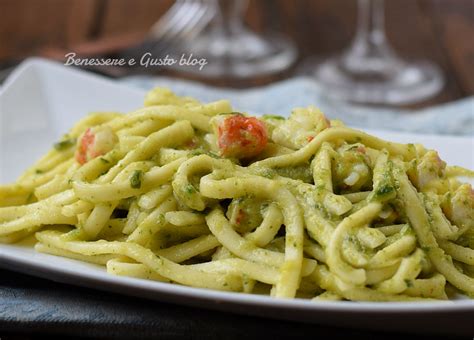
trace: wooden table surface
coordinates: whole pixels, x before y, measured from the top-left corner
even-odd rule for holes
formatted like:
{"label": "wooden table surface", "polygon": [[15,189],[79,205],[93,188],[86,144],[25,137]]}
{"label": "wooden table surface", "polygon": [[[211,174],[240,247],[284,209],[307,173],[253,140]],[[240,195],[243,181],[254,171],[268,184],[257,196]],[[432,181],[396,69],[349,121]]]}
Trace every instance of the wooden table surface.
{"label": "wooden table surface", "polygon": [[[81,44],[117,37],[143,36],[149,28],[172,4],[172,0],[41,0],[0,0],[0,63],[19,59],[36,54],[46,46],[59,47],[69,51]],[[444,72],[447,81],[442,93],[429,100],[410,107],[422,107],[451,101],[474,94],[474,0],[386,0],[386,23],[389,40],[395,49],[401,56],[411,59],[428,59],[438,64]],[[346,47],[353,37],[356,21],[356,0],[250,0],[245,20],[252,29],[262,32],[277,31],[287,35],[297,44],[300,54],[298,61],[290,70],[279,75],[239,81],[228,79],[205,81],[211,84],[234,87],[246,87],[264,84],[292,76],[301,71],[306,59],[314,57],[319,58],[336,53]],[[159,74],[175,75],[165,71]],[[303,73],[311,70],[303,68]]]}

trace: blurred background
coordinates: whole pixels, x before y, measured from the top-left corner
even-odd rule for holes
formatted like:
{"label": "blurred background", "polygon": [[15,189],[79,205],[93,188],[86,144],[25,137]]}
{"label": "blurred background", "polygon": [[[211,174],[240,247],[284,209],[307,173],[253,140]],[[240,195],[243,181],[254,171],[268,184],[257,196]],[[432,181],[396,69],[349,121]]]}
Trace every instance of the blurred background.
{"label": "blurred background", "polygon": [[[64,60],[64,54],[72,50],[86,56],[115,55],[145,38],[153,25],[174,4],[171,0],[0,0],[0,69],[7,69],[28,56],[41,55]],[[394,50],[403,58],[428,60],[439,66],[445,78],[445,85],[438,94],[425,101],[403,106],[411,108],[418,108],[452,101],[474,94],[474,0],[386,0],[385,6],[387,38]],[[244,21],[252,31],[264,34],[269,31],[282,33],[296,46],[298,53],[296,61],[288,68],[275,74],[235,79],[226,76],[209,78],[202,78],[198,75],[183,75],[175,70],[164,68],[146,70],[161,75],[184,77],[198,80],[209,84],[239,88],[266,84],[297,75],[309,75],[318,60],[346,49],[354,37],[357,21],[357,0],[249,0],[243,16]]]}

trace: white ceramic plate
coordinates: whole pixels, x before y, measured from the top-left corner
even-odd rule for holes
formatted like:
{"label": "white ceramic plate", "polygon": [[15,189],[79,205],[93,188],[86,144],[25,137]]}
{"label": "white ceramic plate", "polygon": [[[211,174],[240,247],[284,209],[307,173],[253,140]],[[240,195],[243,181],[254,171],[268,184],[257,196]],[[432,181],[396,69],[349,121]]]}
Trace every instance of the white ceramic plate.
{"label": "white ceramic plate", "polygon": [[[462,299],[448,302],[393,303],[313,302],[299,299],[291,300],[278,300],[263,296],[212,291],[131,278],[108,275],[101,267],[77,261],[34,252],[30,245],[24,244],[6,245],[0,244],[0,266],[6,268],[76,285],[80,285],[158,300],[248,314],[326,324],[373,329],[473,335],[472,318],[474,314],[474,301]],[[132,89],[98,76],[39,59],[31,59],[18,67],[5,83],[0,93],[0,183],[12,182],[17,175],[49,148],[79,118],[92,111],[113,110],[125,112],[141,106],[144,94],[141,90]],[[474,168],[474,139],[440,136],[413,135],[379,131],[369,131],[381,137],[402,142],[419,142],[440,151],[441,157],[449,163]],[[251,107],[243,108],[252,111]]]}

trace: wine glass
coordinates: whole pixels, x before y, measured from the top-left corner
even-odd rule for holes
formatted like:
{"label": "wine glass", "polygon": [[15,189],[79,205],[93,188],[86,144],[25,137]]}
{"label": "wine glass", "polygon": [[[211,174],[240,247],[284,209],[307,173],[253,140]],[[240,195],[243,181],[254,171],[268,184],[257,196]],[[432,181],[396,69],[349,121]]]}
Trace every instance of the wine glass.
{"label": "wine glass", "polygon": [[341,55],[327,60],[318,66],[315,71],[315,76],[325,92],[330,97],[362,103],[375,104],[407,104],[417,102],[432,96],[439,92],[445,83],[442,74],[437,66],[427,61],[409,62],[398,57],[387,42],[384,25],[384,0],[358,0],[358,25],[356,34],[348,50]]}
{"label": "wine glass", "polygon": [[174,49],[173,57],[178,61],[184,54],[184,59],[188,58],[203,59],[208,63],[202,68],[191,65],[174,64],[173,68],[179,71],[199,74],[200,76],[212,78],[224,76],[234,78],[245,78],[276,73],[286,69],[295,61],[297,54],[295,46],[285,38],[275,33],[265,34],[257,34],[248,29],[243,22],[243,16],[248,4],[248,0],[207,0],[209,6],[213,6],[216,14],[203,31],[191,39],[185,40]]}

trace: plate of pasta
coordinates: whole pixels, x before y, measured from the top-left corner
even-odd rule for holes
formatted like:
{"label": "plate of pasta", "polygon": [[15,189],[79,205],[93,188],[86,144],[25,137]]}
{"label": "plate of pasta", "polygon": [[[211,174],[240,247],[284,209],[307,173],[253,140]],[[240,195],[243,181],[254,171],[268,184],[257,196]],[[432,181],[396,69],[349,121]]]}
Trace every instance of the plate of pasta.
{"label": "plate of pasta", "polygon": [[469,332],[469,317],[474,310],[474,241],[473,140],[469,138],[421,136],[354,129],[328,117],[314,106],[296,108],[285,117],[264,113],[250,115],[251,108],[235,108],[224,99],[204,104],[195,98],[178,96],[167,88],[156,88],[146,92],[130,89],[99,77],[41,60],[32,60],[22,65],[7,81],[1,93],[0,178],[0,266],[62,281],[160,300],[291,319],[374,328]]}

